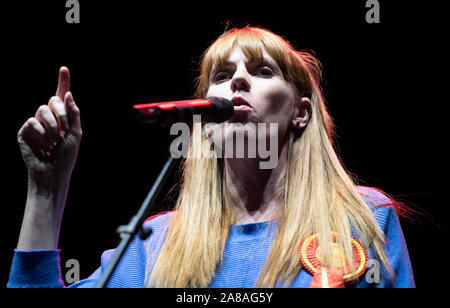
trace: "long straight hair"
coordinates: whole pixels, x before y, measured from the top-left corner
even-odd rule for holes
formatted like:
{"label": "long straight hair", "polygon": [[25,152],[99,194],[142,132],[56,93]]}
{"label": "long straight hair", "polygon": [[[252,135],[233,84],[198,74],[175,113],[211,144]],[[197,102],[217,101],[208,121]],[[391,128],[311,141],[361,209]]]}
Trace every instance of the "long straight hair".
{"label": "long straight hair", "polygon": [[[287,40],[265,29],[257,27],[226,30],[203,54],[196,92],[198,98],[205,98],[209,85],[210,73],[213,67],[224,65],[234,46],[240,46],[248,59],[261,59],[263,47],[280,67],[284,77],[291,85],[297,99],[308,97],[311,101],[311,117],[305,129],[299,134],[290,133],[287,167],[279,188],[279,206],[275,214],[277,229],[270,252],[255,287],[273,287],[279,283],[286,285],[290,284],[302,267],[297,251],[300,241],[314,232],[318,233],[320,254],[323,266],[336,267],[332,252],[332,230],[338,233],[337,242],[342,246],[348,265],[353,265],[351,237],[351,226],[358,233],[363,244],[372,248],[387,269],[391,272],[385,251],[384,235],[370,210],[355,187],[353,179],[344,168],[333,147],[334,125],[326,107],[320,86],[322,67],[316,57],[309,53],[295,50]],[[236,202],[226,186],[224,161],[220,158],[195,155],[195,151],[211,150],[211,143],[204,135],[201,124],[196,124],[193,128],[188,158],[184,161],[182,184],[175,213],[171,218],[166,241],[154,266],[149,272],[148,285],[152,287],[207,287],[211,282],[222,260],[226,241],[230,228],[236,221]]]}

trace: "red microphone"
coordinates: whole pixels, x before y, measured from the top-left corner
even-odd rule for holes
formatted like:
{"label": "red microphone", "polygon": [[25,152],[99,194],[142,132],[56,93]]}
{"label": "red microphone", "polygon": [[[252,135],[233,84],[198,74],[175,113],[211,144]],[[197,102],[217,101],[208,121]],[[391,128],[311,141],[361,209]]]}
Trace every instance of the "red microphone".
{"label": "red microphone", "polygon": [[201,122],[211,122],[220,123],[225,121],[232,117],[234,110],[233,104],[227,99],[219,97],[209,97],[205,99],[199,99],[176,101],[172,101],[135,105],[133,109],[137,111],[138,120],[143,123],[160,124],[165,125],[180,122],[192,124],[193,120],[193,115],[201,115]]}

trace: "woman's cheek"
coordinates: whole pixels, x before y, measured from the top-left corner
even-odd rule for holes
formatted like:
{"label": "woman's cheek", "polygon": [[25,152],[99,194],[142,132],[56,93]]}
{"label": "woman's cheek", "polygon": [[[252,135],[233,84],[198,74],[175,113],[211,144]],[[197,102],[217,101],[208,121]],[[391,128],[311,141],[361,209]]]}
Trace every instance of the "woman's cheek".
{"label": "woman's cheek", "polygon": [[225,83],[221,83],[223,84],[215,85],[211,85],[208,90],[206,96],[207,97],[213,96],[218,97],[222,97],[226,98],[227,96],[227,92]]}

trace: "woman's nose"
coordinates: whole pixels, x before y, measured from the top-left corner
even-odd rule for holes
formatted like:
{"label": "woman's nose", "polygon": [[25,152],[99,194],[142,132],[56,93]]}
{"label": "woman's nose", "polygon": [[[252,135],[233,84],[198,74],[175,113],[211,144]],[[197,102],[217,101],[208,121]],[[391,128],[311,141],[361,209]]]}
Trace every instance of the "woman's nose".
{"label": "woman's nose", "polygon": [[251,87],[249,78],[250,76],[246,69],[242,67],[235,71],[235,72],[233,76],[231,84],[231,88],[232,92],[240,91],[244,91],[249,92]]}

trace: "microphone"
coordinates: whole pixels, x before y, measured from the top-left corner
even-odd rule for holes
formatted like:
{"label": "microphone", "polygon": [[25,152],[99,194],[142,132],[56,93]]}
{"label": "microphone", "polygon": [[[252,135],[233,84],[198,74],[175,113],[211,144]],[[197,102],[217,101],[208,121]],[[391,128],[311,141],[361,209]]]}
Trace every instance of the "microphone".
{"label": "microphone", "polygon": [[166,125],[178,122],[183,122],[192,124],[193,120],[193,115],[201,115],[201,122],[210,122],[221,123],[231,118],[234,112],[233,104],[227,99],[219,97],[209,97],[205,99],[198,99],[175,101],[160,102],[154,103],[134,105],[138,121],[145,123]]}

